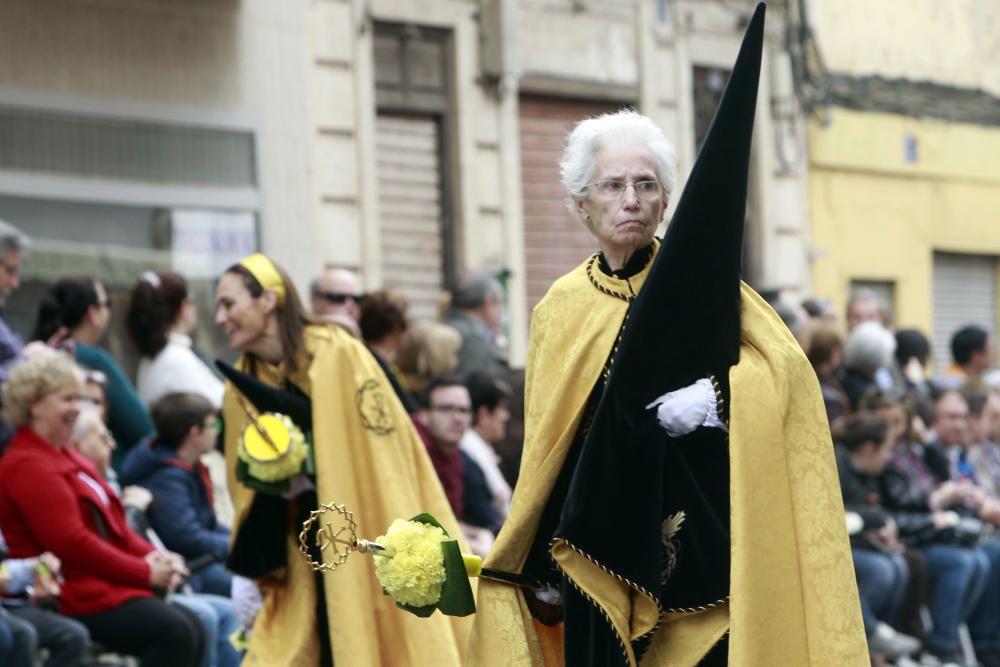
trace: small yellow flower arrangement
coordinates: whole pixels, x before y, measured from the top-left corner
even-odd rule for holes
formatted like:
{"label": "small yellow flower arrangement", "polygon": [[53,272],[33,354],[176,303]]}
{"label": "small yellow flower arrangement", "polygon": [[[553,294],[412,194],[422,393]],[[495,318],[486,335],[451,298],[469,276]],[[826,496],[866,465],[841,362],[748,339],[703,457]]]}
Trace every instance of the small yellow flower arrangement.
{"label": "small yellow flower arrangement", "polygon": [[279,494],[287,490],[288,480],[296,474],[311,472],[311,449],[303,432],[288,416],[276,413],[265,413],[256,418],[243,432],[238,449],[239,464],[237,470],[238,476],[244,484],[257,490]]}
{"label": "small yellow flower arrangement", "polygon": [[463,556],[456,540],[451,539],[443,528],[431,515],[424,513],[410,520],[395,519],[385,534],[373,541],[384,549],[374,553],[376,576],[383,587],[385,594],[394,596],[398,607],[420,616],[428,616],[436,609],[447,615],[464,616],[475,612],[475,605],[469,581],[469,576],[478,576],[482,560],[475,556]]}
{"label": "small yellow flower arrangement", "polygon": [[394,555],[390,556],[386,552],[374,554],[376,575],[384,587],[392,592],[396,599],[402,604],[421,607],[437,603],[440,598],[441,590],[446,575],[441,544],[447,537],[442,529],[434,525],[399,519],[395,519],[386,534],[374,540]]}

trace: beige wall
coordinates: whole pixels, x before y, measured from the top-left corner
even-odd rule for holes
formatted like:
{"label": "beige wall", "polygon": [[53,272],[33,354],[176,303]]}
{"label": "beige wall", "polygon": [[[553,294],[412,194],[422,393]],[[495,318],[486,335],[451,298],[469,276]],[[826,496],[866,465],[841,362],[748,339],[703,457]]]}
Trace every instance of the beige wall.
{"label": "beige wall", "polygon": [[1000,95],[1000,50],[996,32],[1000,19],[1000,2],[993,0],[809,0],[812,20],[827,67],[833,72],[861,75],[879,74],[891,78],[904,78],[916,81],[926,80],[963,87],[978,88]]}
{"label": "beige wall", "polygon": [[[479,0],[62,0],[8,0],[0,5],[0,42],[9,56],[0,58],[0,88],[41,92],[55,99],[86,100],[89,105],[146,110],[158,116],[222,114],[239,118],[256,133],[263,249],[289,268],[300,288],[327,262],[360,269],[369,288],[381,287],[374,139],[375,104],[372,41],[373,20],[396,21],[451,29],[454,39],[454,118],[452,127],[458,264],[461,269],[511,269],[511,359],[516,366],[524,361],[526,329],[517,101],[520,89],[572,97],[632,101],[657,121],[677,143],[681,184],[694,160],[690,67],[695,63],[731,65],[742,33],[732,3],[674,0],[670,23],[657,22],[653,2],[634,0],[488,0],[498,12],[481,12]],[[756,254],[766,286],[806,284],[802,270],[807,245],[802,230],[805,197],[801,173],[776,165],[765,72],[755,153],[755,189],[760,190]],[[497,87],[482,82],[481,30],[496,34],[502,25],[502,58]],[[781,17],[772,12],[770,32],[781,33]],[[792,133],[800,131],[800,120],[792,119]],[[492,14],[498,23],[481,24]]]}
{"label": "beige wall", "polygon": [[[361,267],[369,288],[383,287],[379,269],[379,213],[377,204],[374,131],[375,111],[371,47],[372,21],[401,22],[448,29],[452,32],[454,72],[452,82],[455,114],[451,125],[453,173],[457,263],[460,270],[495,270],[503,267],[510,268],[511,358],[515,364],[524,363],[527,325],[524,313],[523,244],[520,239],[521,220],[516,125],[516,83],[508,72],[498,94],[480,83],[480,40],[478,3],[461,0],[376,0],[372,2],[320,0],[328,27],[314,31],[313,50],[321,54],[333,38],[352,43],[350,52],[336,55],[345,62],[334,73],[314,56],[314,78],[326,88],[313,99],[329,98],[325,103],[313,103],[314,123],[318,126],[344,99],[355,99],[352,118],[342,120],[337,141],[318,148],[320,164],[329,164],[334,171],[349,161],[354,164],[350,188],[333,198],[324,196],[328,186],[318,187],[321,213],[329,224],[352,228],[357,240],[330,248],[328,260]],[[347,13],[354,17],[351,23],[342,20]]]}
{"label": "beige wall", "polygon": [[[674,205],[696,157],[691,69],[697,65],[731,68],[742,38],[742,20],[754,3],[732,3],[674,0],[669,17],[658,17],[654,2],[575,2],[571,0],[524,0],[521,4],[518,62],[522,89],[585,99],[631,100],[664,129],[678,149],[678,185]],[[767,42],[761,82],[752,169],[751,228],[748,238],[751,277],[759,287],[784,289],[794,297],[808,293],[811,257],[807,202],[808,189],[804,121],[790,96],[783,99],[781,118],[772,113],[770,60],[781,52],[784,16],[772,8],[767,24]]]}
{"label": "beige wall", "polygon": [[93,109],[169,118],[238,115],[255,130],[261,205],[262,235],[265,249],[288,267],[301,286],[320,257],[316,244],[308,106],[307,45],[302,37],[307,27],[307,5],[305,1],[235,0],[148,0],[75,2],[48,0],[8,0],[0,4],[0,40],[5,55],[0,60],[0,88],[44,94],[53,106],[72,110],[82,103]]}

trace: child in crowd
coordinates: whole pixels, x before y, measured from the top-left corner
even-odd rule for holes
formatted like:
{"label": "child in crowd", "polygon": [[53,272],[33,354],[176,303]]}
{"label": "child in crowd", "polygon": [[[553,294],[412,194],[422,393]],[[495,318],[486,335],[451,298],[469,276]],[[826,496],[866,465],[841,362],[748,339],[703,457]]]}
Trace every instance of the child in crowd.
{"label": "child in crowd", "polygon": [[232,576],[223,567],[228,551],[230,530],[219,524],[213,510],[212,488],[207,469],[200,462],[201,456],[215,449],[220,428],[214,407],[208,399],[197,393],[170,393],[154,404],[152,413],[158,436],[135,448],[129,453],[122,467],[122,482],[126,485],[139,485],[152,491],[154,501],[148,513],[150,525],[161,538],[167,548],[182,555],[188,563],[215,561],[195,569],[189,581],[194,591],[229,596]]}

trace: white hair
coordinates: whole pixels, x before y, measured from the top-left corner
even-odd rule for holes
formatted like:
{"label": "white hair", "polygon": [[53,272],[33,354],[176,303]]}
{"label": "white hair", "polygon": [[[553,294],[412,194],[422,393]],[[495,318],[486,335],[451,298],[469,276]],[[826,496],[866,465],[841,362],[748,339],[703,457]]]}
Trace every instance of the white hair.
{"label": "white hair", "polygon": [[871,374],[880,368],[889,366],[896,348],[896,340],[892,333],[878,322],[867,322],[860,324],[851,331],[844,344],[843,351],[844,367],[857,370]]}
{"label": "white hair", "polygon": [[9,250],[16,250],[21,251],[26,250],[31,246],[30,239],[23,232],[16,227],[0,219],[0,250],[6,251]]}
{"label": "white hair", "polygon": [[605,114],[580,121],[568,136],[565,149],[559,165],[562,182],[568,194],[567,205],[571,213],[583,223],[575,202],[586,196],[586,187],[593,176],[596,157],[601,150],[610,146],[640,145],[650,151],[656,163],[656,175],[668,195],[674,190],[676,169],[676,155],[674,147],[652,120],[631,109],[624,109],[617,112]]}
{"label": "white hair", "polygon": [[74,443],[78,443],[89,435],[96,428],[103,424],[103,420],[98,407],[86,402],[81,402],[80,411],[74,423],[72,438]]}

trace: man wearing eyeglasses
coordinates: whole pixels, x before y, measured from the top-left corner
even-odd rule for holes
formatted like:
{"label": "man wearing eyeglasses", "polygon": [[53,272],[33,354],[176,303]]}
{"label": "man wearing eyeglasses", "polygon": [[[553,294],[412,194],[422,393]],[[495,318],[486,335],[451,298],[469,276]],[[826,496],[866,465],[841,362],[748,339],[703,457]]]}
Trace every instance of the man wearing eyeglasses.
{"label": "man wearing eyeglasses", "polygon": [[[463,436],[472,423],[472,401],[468,390],[458,376],[444,376],[432,380],[425,393],[425,409],[419,413],[416,422],[418,432],[421,436],[456,517],[463,518],[463,483],[464,463],[459,445]],[[489,530],[476,527],[460,522],[463,532],[473,551],[484,556],[493,543],[493,535]]]}
{"label": "man wearing eyeglasses", "polygon": [[356,273],[345,269],[328,267],[311,282],[311,311],[320,318],[331,320],[348,328],[355,336],[359,335],[357,324],[360,316],[360,305],[363,295],[360,281]]}

